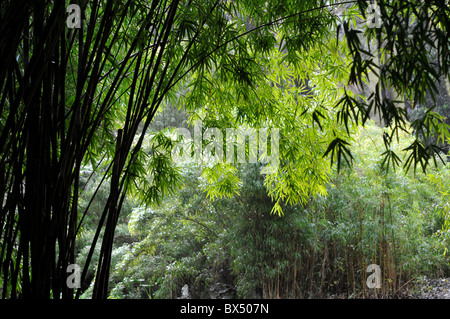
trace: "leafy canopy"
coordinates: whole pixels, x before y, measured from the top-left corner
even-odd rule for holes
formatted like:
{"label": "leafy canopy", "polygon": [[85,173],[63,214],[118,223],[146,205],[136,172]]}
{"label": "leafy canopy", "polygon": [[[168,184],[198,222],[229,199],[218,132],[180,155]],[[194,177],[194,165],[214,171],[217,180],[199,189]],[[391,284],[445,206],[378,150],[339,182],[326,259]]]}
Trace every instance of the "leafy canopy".
{"label": "leafy canopy", "polygon": [[[448,126],[443,117],[434,112],[432,104],[424,117],[409,125],[403,103],[407,100],[417,103],[424,102],[426,94],[437,94],[435,83],[449,77],[448,32],[449,7],[445,1],[421,3],[413,1],[379,1],[375,18],[382,22],[374,28],[369,18],[374,16],[367,1],[283,1],[265,2],[255,6],[255,1],[229,2],[230,7],[225,24],[238,35],[231,40],[206,37],[205,43],[215,43],[208,49],[208,58],[194,64],[192,76],[186,84],[187,92],[183,102],[191,113],[191,121],[201,120],[204,127],[243,127],[280,129],[280,167],[265,175],[265,184],[275,204],[271,211],[281,213],[280,202],[291,204],[305,202],[312,196],[324,193],[330,170],[328,158],[340,168],[351,163],[353,158],[350,148],[353,134],[374,114],[380,118],[390,130],[391,134],[384,134],[383,166],[394,168],[402,163],[407,170],[418,165],[425,171],[430,163],[442,158],[442,149],[433,143],[424,143],[423,136],[437,136],[439,141],[446,142],[450,135]],[[235,179],[227,168],[219,164],[206,169],[207,180],[213,181],[206,189],[212,197],[230,196],[236,192],[236,183],[226,183],[226,179]],[[411,132],[415,137],[414,142],[403,150],[403,159],[391,146],[394,137],[398,137],[400,131]],[[208,34],[215,26],[207,25]]]}

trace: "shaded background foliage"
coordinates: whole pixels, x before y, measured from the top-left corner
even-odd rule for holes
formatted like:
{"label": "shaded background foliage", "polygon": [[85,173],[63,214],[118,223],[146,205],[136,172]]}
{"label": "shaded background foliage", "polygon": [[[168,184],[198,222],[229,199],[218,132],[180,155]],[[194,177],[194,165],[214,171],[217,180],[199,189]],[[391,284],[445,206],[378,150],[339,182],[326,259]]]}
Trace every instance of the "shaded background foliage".
{"label": "shaded background foliage", "polygon": [[[355,169],[345,168],[340,173],[334,172],[327,196],[311,199],[308,204],[283,207],[284,216],[270,214],[273,203],[264,188],[264,180],[260,174],[258,164],[244,164],[238,172],[243,184],[239,194],[230,199],[220,199],[210,202],[198,187],[200,172],[195,166],[185,168],[186,184],[178,195],[157,209],[134,208],[129,221],[130,232],[139,241],[116,249],[116,253],[122,256],[113,273],[111,298],[180,298],[182,286],[188,284],[191,298],[237,297],[242,298],[319,298],[335,296],[351,298],[385,298],[402,297],[413,293],[413,283],[424,276],[433,277],[445,277],[449,275],[448,258],[448,195],[443,197],[442,189],[449,190],[444,184],[450,173],[447,167],[442,167],[427,174],[387,170],[381,164],[383,159],[379,155],[383,146],[380,127],[371,124],[359,134],[352,149],[355,155]],[[382,272],[382,289],[367,289],[367,266],[373,263],[380,265]],[[402,134],[401,144],[395,146],[401,150],[412,138]],[[216,294],[217,287],[225,291],[224,295]]]}

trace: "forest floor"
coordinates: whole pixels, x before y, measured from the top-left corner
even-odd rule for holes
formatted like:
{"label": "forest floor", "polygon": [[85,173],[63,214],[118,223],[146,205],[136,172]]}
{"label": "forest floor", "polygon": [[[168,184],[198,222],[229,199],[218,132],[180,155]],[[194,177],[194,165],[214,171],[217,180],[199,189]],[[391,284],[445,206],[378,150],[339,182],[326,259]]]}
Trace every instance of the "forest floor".
{"label": "forest floor", "polygon": [[[450,278],[440,278],[436,279],[432,278],[425,278],[427,277],[413,280],[402,289],[394,296],[388,296],[389,299],[393,298],[394,299],[450,299]],[[350,295],[350,297],[344,293],[340,293],[336,294],[332,294],[325,298],[336,299],[343,299],[352,298]],[[372,294],[365,297],[371,299],[386,298],[381,296]],[[359,296],[355,298],[364,298]]]}
{"label": "forest floor", "polygon": [[450,299],[450,278],[446,278],[432,279],[425,278],[423,279],[416,280],[409,292],[405,297],[415,299]]}

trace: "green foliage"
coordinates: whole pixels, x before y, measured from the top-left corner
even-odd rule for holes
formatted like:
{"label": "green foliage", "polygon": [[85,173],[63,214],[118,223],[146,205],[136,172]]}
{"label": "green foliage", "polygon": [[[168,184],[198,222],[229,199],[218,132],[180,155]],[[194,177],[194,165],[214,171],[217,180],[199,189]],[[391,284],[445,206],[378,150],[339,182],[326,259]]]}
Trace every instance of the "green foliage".
{"label": "green foliage", "polygon": [[[235,175],[236,169],[233,165],[224,164],[220,163],[215,163],[212,167],[208,167],[204,168],[202,174],[203,186],[206,192],[208,198],[213,199],[227,197],[231,197],[239,192],[240,186],[242,184],[239,178]],[[222,167],[226,166],[226,168]]]}
{"label": "green foliage", "polygon": [[450,245],[450,198],[449,169],[443,169],[443,170],[430,173],[427,177],[432,184],[434,185],[441,196],[441,200],[434,206],[434,212],[438,217],[439,223],[430,229],[435,232],[436,236],[440,239],[441,248],[444,250],[444,254],[447,256]]}
{"label": "green foliage", "polygon": [[[325,29],[326,23],[315,32],[324,32],[314,43],[308,44],[308,51],[298,52],[293,49],[287,52],[282,46],[275,46],[269,50],[265,47],[260,48],[258,43],[236,41],[238,47],[220,60],[222,64],[208,70],[202,70],[193,75],[194,79],[188,93],[186,104],[193,116],[194,121],[199,106],[207,106],[207,112],[201,117],[204,127],[239,128],[245,125],[255,129],[266,128],[279,130],[280,137],[279,156],[281,163],[278,169],[269,171],[266,177],[266,186],[271,196],[277,203],[273,208],[282,214],[280,203],[294,204],[307,201],[310,195],[323,194],[329,171],[327,158],[322,157],[330,141],[337,136],[344,136],[344,131],[336,122],[333,106],[337,99],[347,90],[340,84],[346,81],[349,71],[345,66],[349,62],[337,51],[346,52],[346,47],[342,41],[330,43],[331,34]],[[210,194],[219,194],[224,192],[213,187],[224,187],[212,179],[213,184],[207,189]],[[280,28],[278,41],[289,40]],[[270,37],[266,29],[261,29],[260,33]],[[231,170],[224,166],[227,177]],[[338,159],[339,164],[341,158],[339,150]],[[227,193],[232,196],[234,190]],[[355,95],[348,91],[349,96]],[[321,59],[326,56],[326,60]]]}
{"label": "green foliage", "polygon": [[[136,207],[131,214],[128,225],[131,234],[137,240],[124,248],[120,247],[116,249],[116,253],[122,255],[121,261],[117,265],[112,275],[113,287],[110,298],[168,298],[175,297],[183,285],[188,282],[193,287],[200,287],[211,282],[216,274],[211,270],[201,271],[217,263],[215,256],[220,256],[220,249],[216,250],[212,247],[219,234],[223,229],[223,224],[227,219],[226,213],[217,209],[217,204],[210,203],[203,192],[199,189],[197,180],[200,176],[197,168],[185,167],[184,180],[186,185],[177,194],[165,200],[163,205],[153,208]],[[215,218],[222,218],[222,223],[216,223]],[[205,251],[209,251],[207,257]]]}
{"label": "green foliage", "polygon": [[[381,129],[372,124],[357,134],[351,149],[354,159],[354,166],[335,171],[327,188],[327,196],[311,197],[305,205],[283,205],[283,217],[271,214],[274,204],[265,187],[265,177],[261,173],[262,163],[240,165],[236,172],[241,184],[239,191],[230,198],[209,200],[202,188],[201,169],[193,164],[182,168],[185,183],[181,191],[155,209],[134,208],[128,224],[130,232],[137,241],[115,250],[122,260],[114,267],[112,298],[178,298],[182,286],[187,283],[193,297],[208,298],[207,291],[215,282],[225,282],[235,286],[238,298],[254,298],[259,289],[266,298],[298,298],[326,296],[330,294],[344,294],[348,297],[374,296],[375,292],[366,289],[366,267],[374,262],[382,267],[382,287],[377,296],[392,297],[402,292],[401,286],[411,279],[422,275],[433,276],[448,276],[448,182],[448,168],[442,167],[427,175],[420,172],[406,173],[402,170],[387,170],[380,155],[383,146]],[[391,145],[394,152],[403,148],[413,139],[406,134],[400,136],[399,142]]]}
{"label": "green foliage", "polygon": [[[387,170],[383,163],[383,158],[376,155],[382,145],[378,127],[371,126],[362,131],[354,146],[356,170],[337,176],[327,199],[317,200],[313,207],[318,208],[326,216],[336,222],[336,227],[332,234],[342,231],[348,234],[343,237],[345,245],[352,245],[364,258],[362,265],[379,262],[391,281],[397,280],[402,276],[417,276],[425,273],[437,275],[447,271],[446,260],[443,255],[443,243],[438,231],[442,226],[443,220],[435,208],[443,200],[426,175],[421,173],[407,174],[402,170],[398,171]],[[402,149],[412,138],[402,133],[399,142],[391,145],[394,150]],[[448,168],[442,167],[439,172],[447,172]]]}

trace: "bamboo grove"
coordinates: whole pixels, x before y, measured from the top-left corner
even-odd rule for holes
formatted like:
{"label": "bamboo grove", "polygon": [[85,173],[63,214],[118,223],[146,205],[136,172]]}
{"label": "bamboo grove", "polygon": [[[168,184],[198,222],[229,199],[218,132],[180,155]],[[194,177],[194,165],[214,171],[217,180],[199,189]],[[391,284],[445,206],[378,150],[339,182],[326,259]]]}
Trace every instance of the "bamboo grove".
{"label": "bamboo grove", "polygon": [[[385,138],[387,166],[399,165],[400,159],[389,147],[399,130],[407,130],[404,111],[397,100],[390,100],[381,92],[391,88],[402,98],[421,104],[426,94],[435,94],[435,82],[444,77],[449,78],[449,1],[440,0],[417,4],[413,1],[380,1],[382,27],[366,30],[361,40],[360,30],[349,28],[348,20],[340,21],[332,9],[346,5],[362,19],[366,18],[368,1],[228,1],[174,0],[72,1],[81,8],[81,28],[68,28],[67,2],[44,0],[9,0],[0,2],[0,197],[0,247],[2,298],[48,299],[53,298],[78,299],[83,289],[74,290],[66,284],[68,266],[75,263],[76,240],[89,209],[80,210],[80,171],[87,162],[97,168],[102,162],[107,168],[101,183],[108,183],[109,192],[81,277],[83,288],[96,243],[101,243],[100,257],[96,269],[93,298],[107,299],[114,234],[124,200],[132,193],[139,193],[144,202],[157,205],[164,196],[176,190],[180,176],[167,151],[173,147],[174,140],[158,134],[154,153],[145,153],[142,148],[146,133],[157,111],[168,102],[189,107],[192,112],[209,105],[222,117],[222,125],[280,126],[283,141],[281,156],[284,167],[267,178],[266,185],[273,201],[280,207],[281,202],[298,203],[322,190],[329,169],[322,166],[328,155],[339,166],[352,158],[347,146],[355,127],[366,122],[371,111],[380,114],[393,133]],[[419,165],[424,169],[439,156],[440,148],[434,144],[423,144],[421,137],[431,134],[444,143],[450,134],[443,120],[431,111],[414,123],[412,132],[418,138],[405,150],[409,156],[404,164],[407,168]],[[322,143],[307,155],[312,169],[293,168],[293,160],[307,156],[288,141],[297,141],[302,135],[298,122],[311,134],[311,144]],[[375,72],[379,76],[375,91],[364,99],[346,89],[346,84],[366,86],[368,72]],[[337,50],[329,61],[308,62],[308,54],[315,58],[331,51],[335,40]],[[323,81],[310,88],[316,94],[305,94],[301,86],[315,76]],[[292,98],[286,102],[276,88],[285,88]],[[157,173],[152,184],[145,175],[149,169]],[[383,60],[382,68],[374,62],[375,58]],[[326,75],[334,74],[331,80],[324,81]]]}

